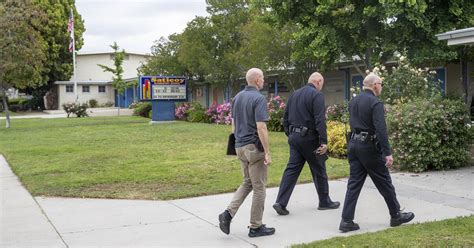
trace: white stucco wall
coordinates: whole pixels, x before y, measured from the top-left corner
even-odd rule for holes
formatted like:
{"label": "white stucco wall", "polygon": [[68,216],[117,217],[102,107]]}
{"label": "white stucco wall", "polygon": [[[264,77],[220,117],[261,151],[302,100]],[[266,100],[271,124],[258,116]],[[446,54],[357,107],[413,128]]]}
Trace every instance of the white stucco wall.
{"label": "white stucco wall", "polygon": [[[102,64],[114,68],[114,62],[111,58],[112,53],[106,53],[102,54],[78,54],[76,57],[76,81],[108,81],[112,80],[112,73],[108,72],[104,72],[102,68],[97,65]],[[123,61],[123,67],[124,71],[123,76],[124,79],[136,77],[138,76],[137,68],[146,60],[146,56],[143,55],[127,54],[128,58]],[[71,77],[71,82],[73,79]]]}
{"label": "white stucco wall", "polygon": [[[76,80],[78,82],[78,102],[83,103],[87,102],[92,99],[98,100],[98,104],[104,104],[108,102],[115,103],[114,90],[111,84],[106,84],[106,93],[99,93],[97,82],[107,82],[112,80],[112,73],[108,72],[104,72],[102,68],[97,65],[100,64],[114,68],[112,53],[79,53],[76,57]],[[127,53],[123,62],[123,79],[135,78],[138,74],[137,70],[141,64],[141,63],[146,61],[147,55],[133,54]],[[70,92],[66,92],[66,84],[58,84],[58,105],[61,110],[62,108],[61,104],[74,102],[74,93]],[[82,85],[90,85],[90,93],[82,93]],[[73,78],[71,77],[69,84],[72,85]],[[87,84],[87,80],[91,82],[91,84]]]}
{"label": "white stucco wall", "polygon": [[[79,93],[78,96],[78,103],[87,103],[89,100],[94,99],[98,101],[98,104],[104,104],[108,102],[115,103],[114,96],[114,88],[110,85],[106,85],[105,93],[98,93],[98,85],[89,85],[90,89],[90,93],[82,93],[82,85],[78,85],[77,88]],[[66,85],[58,85],[59,104],[59,108],[62,109],[62,104],[74,102],[74,92],[66,92]]]}

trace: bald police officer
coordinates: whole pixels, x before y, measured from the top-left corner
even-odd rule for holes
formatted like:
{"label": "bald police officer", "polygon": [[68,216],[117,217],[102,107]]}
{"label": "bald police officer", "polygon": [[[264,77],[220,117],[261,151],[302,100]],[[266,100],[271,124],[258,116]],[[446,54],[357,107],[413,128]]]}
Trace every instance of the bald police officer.
{"label": "bald police officer", "polygon": [[390,222],[390,226],[397,226],[410,221],[414,218],[414,214],[410,212],[405,213],[400,211],[400,206],[397,200],[395,190],[388,169],[392,167],[393,161],[389,145],[383,105],[377,98],[381,93],[382,89],[382,82],[381,78],[374,74],[370,74],[363,80],[363,92],[351,100],[349,104],[350,124],[351,131],[350,140],[348,146],[348,158],[350,166],[350,175],[347,187],[341,222],[339,227],[340,231],[345,232],[353,231],[359,229],[359,225],[353,222],[356,204],[367,175],[369,175],[380,193],[383,197],[388,207],[391,218]]}
{"label": "bald police officer", "polygon": [[234,132],[236,140],[235,146],[237,155],[240,161],[243,178],[243,182],[235,193],[232,200],[225,211],[218,216],[220,229],[226,234],[230,234],[230,225],[233,218],[249,193],[253,191],[252,203],[251,207],[249,237],[255,237],[271,235],[275,233],[275,228],[268,227],[262,223],[263,214],[266,195],[267,168],[271,163],[271,158],[268,140],[268,133],[266,123],[269,119],[266,99],[259,91],[264,87],[264,76],[262,71],[257,68],[253,68],[247,71],[246,78],[248,86],[236,95],[232,107],[232,131]]}
{"label": "bald police officer", "polygon": [[289,98],[284,114],[284,123],[285,132],[288,136],[288,141],[290,148],[290,157],[286,168],[283,174],[276,202],[273,207],[279,215],[285,215],[289,214],[287,207],[291,195],[305,162],[308,162],[319,199],[319,205],[318,209],[322,210],[333,209],[337,209],[341,203],[331,201],[329,194],[329,190],[325,162],[327,158],[327,136],[325,118],[325,103],[323,95],[321,92],[324,82],[323,76],[320,73],[316,72],[309,77],[307,85],[295,91]]}

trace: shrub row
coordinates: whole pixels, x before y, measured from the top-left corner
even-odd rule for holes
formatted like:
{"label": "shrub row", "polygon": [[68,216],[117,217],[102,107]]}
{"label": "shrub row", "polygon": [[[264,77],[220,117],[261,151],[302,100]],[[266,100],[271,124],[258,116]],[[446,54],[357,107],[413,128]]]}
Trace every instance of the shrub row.
{"label": "shrub row", "polygon": [[79,118],[82,117],[87,117],[88,115],[86,111],[88,107],[88,104],[86,103],[81,103],[83,104],[77,103],[66,103],[62,105],[63,109],[66,111],[67,117],[68,118],[69,118],[71,114],[77,115],[75,116]]}
{"label": "shrub row", "polygon": [[[177,120],[181,120],[193,122],[213,123],[218,124],[230,125],[232,117],[231,114],[231,103],[226,103],[218,105],[213,105],[206,110],[201,104],[197,103],[183,103],[178,105],[175,110],[175,116]],[[270,119],[267,125],[268,131],[283,131],[283,127],[282,120],[284,112],[285,104],[283,99],[278,96],[276,96],[269,101],[267,105]]]}
{"label": "shrub row", "polygon": [[133,115],[138,116],[146,117],[147,118],[151,118],[151,114],[152,106],[151,102],[134,102],[128,107],[131,109],[133,109]]}
{"label": "shrub row", "polygon": [[412,101],[395,105],[388,114],[387,120],[389,128],[389,134],[391,142],[395,165],[402,170],[417,172],[433,169],[437,170],[455,168],[467,165],[469,157],[468,152],[468,147],[471,142],[470,134],[472,127],[469,126],[470,119],[467,113],[465,105],[462,101],[438,97],[431,99],[416,99]]}
{"label": "shrub row", "polygon": [[8,106],[9,110],[13,112],[24,111],[28,111],[32,110],[33,106],[33,103],[31,99],[23,98],[18,98],[14,99],[8,99]]}

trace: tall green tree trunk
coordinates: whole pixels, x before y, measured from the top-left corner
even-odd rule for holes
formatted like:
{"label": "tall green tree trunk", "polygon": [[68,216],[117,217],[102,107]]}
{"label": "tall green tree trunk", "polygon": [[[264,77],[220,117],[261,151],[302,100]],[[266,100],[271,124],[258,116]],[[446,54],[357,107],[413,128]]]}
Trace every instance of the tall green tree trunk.
{"label": "tall green tree trunk", "polygon": [[10,115],[8,107],[8,104],[6,96],[6,92],[5,88],[1,87],[0,88],[2,91],[3,106],[4,106],[6,117],[6,128],[10,128]]}

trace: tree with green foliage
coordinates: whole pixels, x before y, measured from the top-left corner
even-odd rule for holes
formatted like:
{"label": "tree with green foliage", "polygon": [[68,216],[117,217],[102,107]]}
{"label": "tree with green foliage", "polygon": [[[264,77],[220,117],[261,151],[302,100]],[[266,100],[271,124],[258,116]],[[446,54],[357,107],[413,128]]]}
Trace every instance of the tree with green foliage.
{"label": "tree with green foliage", "polygon": [[23,89],[27,87],[35,88],[43,84],[42,75],[45,69],[45,64],[47,57],[47,43],[38,31],[45,21],[45,13],[30,1],[16,0],[0,1],[0,91],[2,98],[4,108],[6,112],[6,128],[10,128],[10,117],[7,100],[6,91],[12,87],[19,89]]}
{"label": "tree with green foliage", "polygon": [[437,40],[435,34],[458,28],[464,28],[474,25],[474,2],[467,0],[434,1],[394,0],[337,1],[307,1],[273,0],[268,1],[278,19],[282,23],[291,23],[299,28],[295,33],[295,57],[303,57],[314,56],[318,61],[322,69],[329,69],[342,58],[353,63],[360,73],[364,75],[362,67],[371,69],[376,62],[382,63],[390,59],[395,51],[407,53],[409,59],[415,63],[429,62],[438,63],[459,58],[459,53],[456,48],[448,47],[444,43]]}
{"label": "tree with green foliage", "polygon": [[230,0],[226,1],[216,0],[207,0],[207,11],[210,15],[210,22],[214,30],[213,38],[215,42],[214,68],[211,75],[209,75],[209,79],[215,86],[230,86],[231,89],[239,89],[239,83],[238,79],[242,77],[248,68],[244,68],[239,62],[238,57],[238,52],[242,45],[242,35],[243,26],[249,21],[250,15],[248,1],[236,1]]}
{"label": "tree with green foliage", "polygon": [[64,0],[60,1],[54,0],[31,0],[42,12],[46,14],[46,21],[36,29],[47,43],[46,61],[42,73],[42,79],[45,83],[41,87],[35,88],[27,87],[26,92],[33,95],[33,100],[36,107],[44,108],[43,96],[49,91],[53,90],[55,81],[65,81],[70,80],[73,72],[72,58],[72,54],[68,49],[70,41],[70,34],[67,30],[67,26],[70,15],[72,9],[74,17],[74,25],[75,47],[77,52],[83,45],[83,34],[85,30],[84,23],[80,14],[78,13],[73,0]]}
{"label": "tree with green foliage", "polygon": [[[240,48],[241,36],[242,28],[248,20],[249,14],[248,7],[244,2],[228,1],[219,1],[211,0],[206,2],[208,3],[208,12],[212,15],[209,17],[197,17],[189,22],[185,30],[180,34],[173,34],[166,39],[162,38],[156,42],[152,49],[152,57],[140,68],[139,72],[143,74],[166,74],[183,75],[200,82],[205,82],[218,87],[222,87],[236,83],[238,78],[242,76],[245,69],[239,62],[237,54]],[[233,86],[237,88],[238,84]]]}
{"label": "tree with green foliage", "polygon": [[236,57],[239,63],[245,68],[258,67],[270,72],[270,71],[277,72],[279,81],[284,83],[292,90],[299,88],[301,82],[307,79],[308,75],[306,66],[311,64],[302,63],[293,58],[294,44],[293,34],[295,29],[292,25],[287,24],[282,26],[278,26],[273,16],[270,15],[266,6],[259,2],[259,4],[251,5],[250,8],[251,16],[249,22],[244,25],[242,31],[242,43]]}
{"label": "tree with green foliage", "polygon": [[[118,96],[117,95],[118,100],[117,107],[118,111],[118,115],[120,115],[120,95],[124,93],[127,88],[131,86],[131,84],[126,82],[123,78],[123,63],[125,54],[125,50],[119,51],[119,47],[115,41],[114,44],[110,45],[110,46],[114,51],[114,67],[110,67],[105,65],[99,64],[97,65],[102,68],[104,72],[109,72],[113,74],[112,79],[112,86],[117,90]],[[134,83],[133,81],[132,84]]]}
{"label": "tree with green foliage", "polygon": [[177,50],[177,55],[179,63],[183,65],[188,71],[190,77],[198,81],[203,82],[210,76],[215,68],[216,51],[217,43],[215,39],[215,28],[211,25],[209,17],[197,17],[188,23],[186,28],[180,36],[180,45]]}
{"label": "tree with green foliage", "polygon": [[180,46],[181,42],[181,34],[173,34],[166,38],[162,37],[154,42],[154,44],[151,48],[151,54],[152,56],[148,58],[146,62],[142,64],[138,70],[139,74],[144,75],[188,75],[187,69],[178,59],[178,50]]}

